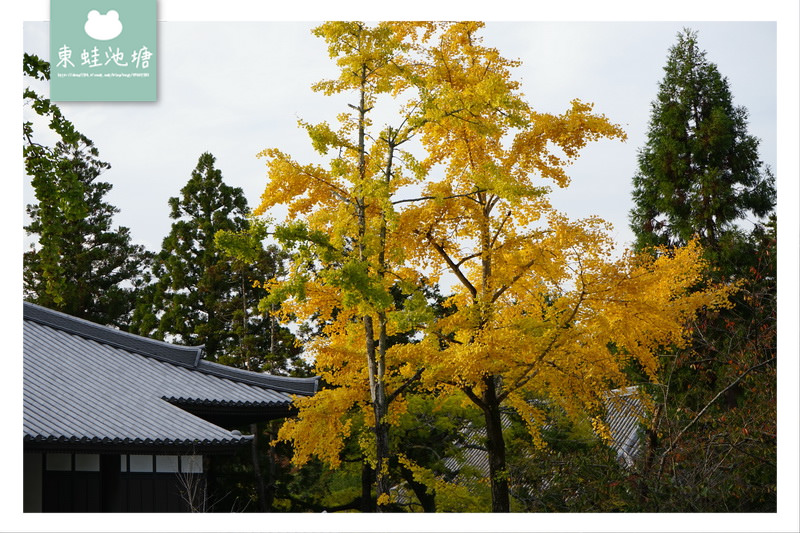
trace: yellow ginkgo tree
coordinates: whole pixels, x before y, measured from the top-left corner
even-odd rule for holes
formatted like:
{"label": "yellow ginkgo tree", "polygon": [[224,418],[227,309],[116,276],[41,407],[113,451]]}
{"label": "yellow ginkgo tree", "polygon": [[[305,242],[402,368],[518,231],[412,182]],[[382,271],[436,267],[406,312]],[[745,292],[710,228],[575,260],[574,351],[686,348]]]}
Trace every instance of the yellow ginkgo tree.
{"label": "yellow ginkgo tree", "polygon": [[[481,410],[486,426],[493,511],[510,510],[500,407],[517,409],[537,442],[543,415],[532,400],[558,405],[573,416],[592,416],[601,435],[602,396],[610,387],[627,385],[624,368],[634,361],[655,380],[659,346],[684,343],[686,321],[702,306],[723,305],[728,289],[704,286],[701,253],[696,245],[644,257],[614,254],[606,223],[596,218],[572,222],[552,208],[547,197],[548,185],[567,186],[566,168],[589,141],[625,138],[620,128],[579,100],[562,114],[538,113],[528,105],[511,73],[516,64],[480,42],[481,23],[389,23],[329,22],[315,29],[339,67],[339,77],[314,86],[326,94],[346,93],[355,97],[337,125],[302,123],[317,150],[328,157],[326,165],[301,164],[276,148],[263,151],[269,179],[257,215],[281,204],[287,207],[286,221],[275,229],[276,238],[294,250],[294,264],[288,280],[270,282],[271,303],[280,304],[285,315],[316,321],[322,333],[305,347],[327,386],[313,397],[297,400],[298,416],[284,424],[279,437],[294,444],[294,462],[302,463],[315,456],[336,467],[355,412],[372,431],[359,437],[363,454],[375,469],[379,510],[389,503],[389,430],[405,411],[404,393],[412,382],[443,396],[462,394]],[[455,291],[448,301],[455,313],[434,320],[421,295],[421,284],[436,282],[445,273],[455,280]],[[421,342],[389,345],[391,335],[415,328],[425,333]],[[377,108],[388,110],[395,123],[376,128],[371,120]],[[399,310],[389,289],[400,286],[411,304]],[[425,481],[431,476],[401,457]]]}
{"label": "yellow ginkgo tree", "polygon": [[[403,391],[422,371],[406,376],[387,372],[388,338],[397,331],[396,311],[390,288],[400,282],[412,291],[420,276],[402,280],[396,275],[402,268],[402,244],[389,236],[396,231],[397,215],[393,200],[399,188],[413,184],[421,175],[413,157],[404,148],[420,128],[418,99],[406,93],[419,94],[415,60],[422,44],[438,27],[431,23],[382,23],[372,26],[357,22],[328,22],[313,31],[327,42],[329,52],[339,68],[340,77],[318,83],[313,89],[329,95],[342,93],[355,97],[347,112],[338,115],[339,125],[301,123],[318,153],[330,157],[327,166],[301,164],[275,148],[260,153],[267,161],[269,181],[256,214],[262,214],[275,205],[286,205],[287,220],[274,231],[277,239],[295,251],[294,266],[287,282],[272,284],[273,301],[281,304],[283,312],[302,319],[315,319],[321,333],[305,349],[315,359],[315,368],[327,385],[310,401],[298,400],[299,416],[284,426],[279,437],[294,442],[294,461],[300,465],[314,455],[337,467],[344,440],[351,435],[351,416],[354,411],[372,428],[371,435],[360,435],[361,450],[375,472],[378,509],[386,509],[390,486],[388,476],[390,405],[394,402],[402,413]],[[390,108],[398,123],[376,129],[371,118],[377,105]]]}
{"label": "yellow ginkgo tree", "polygon": [[479,43],[476,25],[464,25],[460,40],[442,41],[426,74],[426,83],[437,91],[449,111],[423,125],[422,143],[429,157],[420,164],[427,168],[444,168],[438,175],[428,174],[421,200],[402,211],[395,239],[414,245],[406,247],[406,260],[439,273],[448,272],[456,281],[456,291],[449,302],[457,311],[429,328],[422,345],[395,347],[393,356],[414,368],[424,366],[423,381],[430,389],[463,393],[484,413],[493,511],[510,511],[501,406],[515,409],[528,426],[533,441],[539,443],[545,414],[536,405],[557,405],[574,417],[592,417],[599,434],[608,436],[602,423],[603,397],[609,388],[628,385],[624,369],[633,361],[655,380],[660,346],[684,344],[688,320],[703,306],[724,305],[729,289],[703,286],[704,263],[697,245],[640,258],[627,253],[616,258],[606,222],[596,218],[572,221],[550,207],[546,185],[568,186],[566,168],[590,140],[625,138],[621,129],[593,111],[591,105],[575,100],[564,114],[556,115],[535,112],[522,102],[509,70],[513,65]]}

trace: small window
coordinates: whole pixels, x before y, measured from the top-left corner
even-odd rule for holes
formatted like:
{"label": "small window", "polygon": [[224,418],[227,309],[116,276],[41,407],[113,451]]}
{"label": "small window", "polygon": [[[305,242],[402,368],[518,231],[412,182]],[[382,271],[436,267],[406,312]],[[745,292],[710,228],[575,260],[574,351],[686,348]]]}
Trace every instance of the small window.
{"label": "small window", "polygon": [[99,454],[75,454],[75,471],[88,471],[97,472],[100,470],[99,465]]}
{"label": "small window", "polygon": [[120,456],[121,461],[120,462],[120,472],[127,472],[128,468],[127,467],[127,457],[128,457],[125,453]]}
{"label": "small window", "polygon": [[181,472],[186,473],[203,473],[203,459],[202,455],[185,455],[181,457]]}
{"label": "small window", "polygon": [[178,456],[160,455],[156,455],[156,472],[165,473],[178,473]]}
{"label": "small window", "polygon": [[71,454],[67,453],[48,453],[46,456],[46,470],[51,471],[72,471],[72,461]]}
{"label": "small window", "polygon": [[129,455],[130,467],[130,472],[153,472],[153,455]]}

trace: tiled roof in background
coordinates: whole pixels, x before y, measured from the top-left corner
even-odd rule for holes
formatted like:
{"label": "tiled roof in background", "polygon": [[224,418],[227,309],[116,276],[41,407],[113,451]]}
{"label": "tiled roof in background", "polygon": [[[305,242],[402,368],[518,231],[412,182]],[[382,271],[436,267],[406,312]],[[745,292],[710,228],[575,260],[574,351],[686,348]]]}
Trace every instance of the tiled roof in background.
{"label": "tiled roof in background", "polygon": [[608,392],[605,397],[606,415],[603,419],[609,427],[612,439],[612,448],[617,452],[617,459],[628,467],[633,466],[636,457],[640,449],[640,435],[641,423],[646,414],[645,405],[639,396],[640,392],[637,387],[629,387],[621,389],[616,389]]}
{"label": "tiled roof in background", "polygon": [[[646,413],[644,404],[639,396],[639,390],[635,387],[629,387],[609,391],[603,395],[606,413],[603,419],[608,426],[611,436],[611,440],[608,444],[616,453],[618,461],[626,466],[632,466],[640,448],[640,424]],[[468,429],[463,435],[469,446],[462,449],[461,457],[455,458],[446,458],[445,463],[449,469],[457,471],[467,466],[478,475],[486,478],[489,474],[489,460],[488,453],[483,444],[486,439],[485,427],[481,426]],[[502,422],[504,429],[510,428],[511,420],[508,416],[503,415]]]}

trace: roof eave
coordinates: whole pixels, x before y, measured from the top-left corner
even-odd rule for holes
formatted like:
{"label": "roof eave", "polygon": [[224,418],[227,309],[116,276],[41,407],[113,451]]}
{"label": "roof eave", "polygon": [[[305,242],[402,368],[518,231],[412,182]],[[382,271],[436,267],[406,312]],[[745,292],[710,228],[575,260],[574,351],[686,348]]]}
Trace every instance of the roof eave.
{"label": "roof eave", "polygon": [[153,441],[137,441],[101,439],[29,438],[23,438],[23,448],[25,452],[66,452],[112,454],[183,454],[187,455],[200,454],[222,454],[233,453],[245,446],[251,445],[253,435],[243,435],[235,438],[218,441],[199,441],[195,442],[185,441],[170,442],[157,440]]}

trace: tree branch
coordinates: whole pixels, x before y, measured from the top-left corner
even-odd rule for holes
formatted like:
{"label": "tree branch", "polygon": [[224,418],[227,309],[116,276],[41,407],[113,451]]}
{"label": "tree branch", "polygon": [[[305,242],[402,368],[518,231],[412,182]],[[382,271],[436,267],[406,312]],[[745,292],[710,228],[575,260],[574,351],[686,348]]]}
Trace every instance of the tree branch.
{"label": "tree branch", "polygon": [[495,243],[501,232],[503,227],[512,214],[513,213],[509,210],[506,215],[503,219],[490,243],[490,249],[493,248]]}
{"label": "tree branch", "polygon": [[521,278],[536,261],[536,258],[527,263],[521,268],[519,273],[507,284],[497,290],[492,297],[491,300],[492,303],[496,302],[499,297],[515,283]]}
{"label": "tree branch", "polygon": [[459,198],[463,198],[465,197],[471,199],[472,195],[479,193],[484,191],[480,189],[469,193],[447,196],[445,197],[429,196],[407,199],[397,200],[392,202],[393,205],[404,203],[426,200],[440,199],[443,200]]}
{"label": "tree branch", "polygon": [[304,170],[298,166],[299,174],[323,184],[328,187],[337,198],[346,204],[352,205],[353,201],[349,196],[349,194],[343,189],[326,180]]}
{"label": "tree branch", "polygon": [[673,450],[684,433],[693,426],[702,415],[724,394],[733,387],[737,385],[741,380],[751,372],[774,361],[777,358],[773,356],[771,358],[761,362],[749,368],[740,375],[726,387],[717,393],[683,429],[681,429],[666,450],[662,454],[659,463],[659,478],[661,475],[665,460],[668,454]]}
{"label": "tree branch", "polygon": [[485,411],[487,405],[474,393],[470,387],[462,387],[462,391],[480,408]]}
{"label": "tree branch", "polygon": [[459,266],[465,262],[471,259],[479,257],[483,254],[479,252],[467,256],[463,258],[456,263],[456,266]]}
{"label": "tree branch", "polygon": [[434,330],[433,333],[440,340],[445,341],[448,343],[453,343],[461,345],[464,343],[456,339],[452,339],[448,338],[439,331]]}
{"label": "tree branch", "polygon": [[442,257],[456,276],[469,291],[473,298],[477,298],[477,290],[461,271],[459,267],[453,261],[441,245],[435,241],[429,230],[425,235],[431,244]]}
{"label": "tree branch", "polygon": [[387,396],[387,406],[403,392],[409,385],[415,381],[420,377],[424,370],[423,368],[419,368],[413,376],[408,379],[399,387],[394,392]]}
{"label": "tree branch", "polygon": [[[539,373],[531,371],[536,367],[536,364],[542,361],[555,345],[560,335],[555,334],[547,346],[539,355],[534,362],[530,363],[525,371],[514,383],[498,396],[498,401],[502,402],[506,398],[513,392],[526,384]],[[585,299],[586,293],[582,291],[567,321],[561,325],[560,329],[567,328],[575,318],[580,307]],[[559,368],[553,363],[549,363],[554,367]]]}

